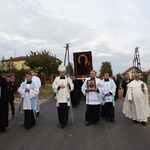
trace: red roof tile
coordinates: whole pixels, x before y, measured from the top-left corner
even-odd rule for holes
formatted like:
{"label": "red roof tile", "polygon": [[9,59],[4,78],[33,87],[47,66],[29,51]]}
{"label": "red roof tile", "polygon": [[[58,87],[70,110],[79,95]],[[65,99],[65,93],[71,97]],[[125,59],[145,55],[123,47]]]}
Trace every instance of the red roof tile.
{"label": "red roof tile", "polygon": [[3,61],[3,62],[10,61],[15,61],[26,60],[26,57],[28,56],[22,56],[18,57],[12,58],[4,60]]}

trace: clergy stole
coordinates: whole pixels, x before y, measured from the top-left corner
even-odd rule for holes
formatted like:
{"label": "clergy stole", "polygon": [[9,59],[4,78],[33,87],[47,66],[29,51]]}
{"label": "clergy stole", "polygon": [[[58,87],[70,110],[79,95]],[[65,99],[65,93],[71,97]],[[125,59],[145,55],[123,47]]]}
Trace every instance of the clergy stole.
{"label": "clergy stole", "polygon": [[66,87],[64,88],[60,88],[58,91],[57,97],[56,106],[59,106],[59,103],[67,103],[68,106],[70,106],[70,98],[67,97],[68,87],[67,82],[68,84],[68,79],[66,78],[64,79],[59,79],[59,85],[62,84]]}
{"label": "clergy stole", "polygon": [[58,97],[57,97],[58,99],[58,103],[66,103],[67,97],[67,89],[66,85],[67,87],[66,80],[64,79],[60,79],[59,83],[60,81],[60,84],[62,84],[66,87],[64,88],[60,88],[58,92]]}
{"label": "clergy stole", "polygon": [[[23,105],[23,97],[16,111],[15,115],[18,116],[20,113],[21,109]],[[27,85],[27,81],[26,80],[22,83],[21,87],[24,89],[25,89]],[[30,99],[32,109],[34,110],[35,108],[34,109],[35,105],[35,102],[33,98],[31,101]],[[34,89],[35,87],[35,83],[32,81],[30,85],[30,89]]]}

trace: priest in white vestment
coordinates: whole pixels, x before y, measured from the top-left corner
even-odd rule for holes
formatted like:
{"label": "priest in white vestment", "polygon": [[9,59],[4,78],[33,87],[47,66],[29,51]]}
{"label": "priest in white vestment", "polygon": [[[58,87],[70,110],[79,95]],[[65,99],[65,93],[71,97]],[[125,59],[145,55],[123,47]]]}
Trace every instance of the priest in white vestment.
{"label": "priest in white vestment", "polygon": [[[40,91],[41,83],[41,81],[39,77],[35,75],[35,71],[33,69],[31,70],[30,71],[31,75],[32,73],[32,81],[36,82],[35,83],[35,87]],[[39,94],[38,94],[35,99],[36,99],[36,117],[39,117],[40,113],[40,106],[38,98],[39,100]]]}
{"label": "priest in white vestment", "polygon": [[142,81],[140,80],[140,76],[139,74],[135,74],[134,76],[134,80],[127,85],[127,92],[123,106],[123,113],[124,113],[126,117],[131,118],[133,119],[134,123],[138,123],[139,121],[142,125],[146,125],[147,123],[147,119],[149,116],[149,107],[148,94],[148,90],[146,84]]}
{"label": "priest in white vestment", "polygon": [[40,89],[36,88],[35,83],[36,82],[32,81],[32,77],[31,73],[27,73],[26,75],[26,79],[25,81],[21,83],[21,85],[18,90],[18,92],[19,92],[22,99],[22,105],[24,112],[24,125],[27,130],[34,126],[36,122],[35,120],[36,116],[35,117],[36,109],[36,99],[35,99],[38,94],[39,94],[39,90]]}
{"label": "priest in white vestment", "polygon": [[[86,125],[88,126],[92,124],[97,124],[98,121],[100,121],[100,106],[102,102],[102,98],[101,98],[103,95],[104,91],[104,87],[102,81],[100,79],[96,78],[96,72],[93,70],[91,70],[90,73],[90,77],[85,79],[85,80],[81,88],[82,92],[86,97],[86,104],[87,106],[85,116]],[[93,90],[89,89],[92,88],[93,88]],[[95,85],[93,84],[94,82],[95,84]],[[90,88],[87,87],[89,86]],[[91,85],[93,86],[90,86]]]}
{"label": "priest in white vestment", "polygon": [[70,92],[74,89],[74,85],[71,79],[65,75],[66,73],[66,68],[62,63],[58,68],[58,70],[60,74],[60,76],[56,77],[52,85],[52,87],[54,91],[56,94],[56,104],[58,112],[58,117],[61,128],[64,128],[68,122],[69,112],[69,107],[71,102],[70,97]]}
{"label": "priest in white vestment", "polygon": [[109,73],[105,73],[104,75],[104,79],[102,80],[104,84],[104,89],[105,89],[104,93],[105,93],[104,97],[101,99],[103,99],[103,103],[101,111],[101,117],[108,121],[113,122],[115,121],[115,112],[114,108],[115,104],[115,99],[114,99],[116,91],[116,85],[114,81],[114,80],[109,77]]}

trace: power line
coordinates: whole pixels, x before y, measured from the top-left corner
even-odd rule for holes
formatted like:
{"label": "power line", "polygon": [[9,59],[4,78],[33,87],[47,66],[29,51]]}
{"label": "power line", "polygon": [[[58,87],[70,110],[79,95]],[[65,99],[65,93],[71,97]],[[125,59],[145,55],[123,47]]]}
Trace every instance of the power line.
{"label": "power line", "polygon": [[31,6],[31,2],[30,4],[25,0],[24,0],[24,4],[28,6],[29,10],[37,17],[37,20],[38,18],[40,22],[41,21],[48,30],[61,42],[63,43],[63,42],[58,36],[55,32],[53,32],[45,22],[43,19],[43,16],[38,12],[40,11],[36,11],[34,7],[34,10],[33,7],[34,5]]}
{"label": "power line", "polygon": [[[62,38],[63,36],[62,32],[58,29],[58,28],[55,23],[46,13],[39,3],[35,0],[35,1],[39,7],[40,11],[43,12],[43,13],[45,17],[46,18],[47,18],[50,23],[51,24],[52,24],[55,29],[55,32],[58,32],[61,36]],[[34,0],[30,0],[30,2],[34,2]]]}
{"label": "power line", "polygon": [[27,17],[28,18],[35,24],[39,26],[38,27],[43,31],[46,32],[40,24],[41,23],[38,23],[36,19],[33,17],[35,16],[33,16],[24,8],[19,4],[18,3],[17,1],[16,3],[12,1],[14,4],[15,5],[23,12],[21,13],[24,13]]}
{"label": "power line", "polygon": [[51,36],[51,37],[55,38],[56,41],[61,44],[63,43],[59,37],[53,32],[43,20],[42,16],[40,16],[38,12],[34,10],[30,4],[24,1],[19,0],[21,1],[17,2],[19,1],[15,1],[11,0],[15,6],[17,6],[27,17],[28,18],[35,24],[44,32],[45,32]]}

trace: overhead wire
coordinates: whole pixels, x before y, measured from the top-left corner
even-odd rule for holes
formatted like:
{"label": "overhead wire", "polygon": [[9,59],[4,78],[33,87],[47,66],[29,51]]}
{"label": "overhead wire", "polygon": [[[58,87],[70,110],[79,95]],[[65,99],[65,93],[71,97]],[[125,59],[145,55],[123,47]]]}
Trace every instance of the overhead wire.
{"label": "overhead wire", "polygon": [[[27,0],[26,1],[25,3],[25,1],[11,0],[15,6],[17,6],[27,17],[28,18],[35,24],[44,32],[49,35],[57,41],[57,43],[62,44],[63,44],[63,41],[58,37],[59,36],[55,34],[57,33],[55,33],[49,28],[47,24],[45,24],[43,19],[41,15],[36,11],[35,11],[29,3],[27,3]],[[35,9],[35,6],[34,7]]]}
{"label": "overhead wire", "polygon": [[[39,10],[39,12],[42,12],[44,16],[46,19],[49,19],[47,21],[49,21],[49,23],[52,25],[51,27],[53,26],[53,28],[55,30],[55,32],[57,32],[61,38],[62,40],[64,36],[63,33],[61,32],[61,30],[59,30],[58,26],[57,27],[53,17],[53,20],[50,18],[50,16],[48,16],[44,9],[41,6],[37,0],[29,0],[31,3],[37,3],[35,4],[37,6],[39,7],[37,9],[39,9],[37,11]],[[37,5],[36,4],[37,4]],[[63,41],[64,41],[64,40]]]}
{"label": "overhead wire", "polygon": [[29,2],[28,4],[24,1],[26,4],[31,13],[33,13],[36,18],[38,22],[39,23],[45,27],[47,32],[49,32],[56,40],[57,38],[57,42],[58,40],[61,44],[62,42],[58,36],[48,27],[50,26],[46,24],[42,17],[43,16],[39,16],[41,15],[37,12],[33,10],[35,9],[31,8],[33,7],[29,5]]}
{"label": "overhead wire", "polygon": [[[17,3],[19,2],[13,2],[15,1],[11,0],[15,6],[19,8],[21,12],[25,14],[27,18],[29,18],[33,23],[36,23],[35,17],[34,19],[33,16],[32,16],[27,12],[29,11],[27,11],[22,7]],[[40,29],[44,31],[42,28]],[[33,20],[31,20],[31,19],[32,19]]]}
{"label": "overhead wire", "polygon": [[[48,26],[43,19],[43,16],[38,12],[40,11],[36,11],[35,8],[32,7],[35,6],[28,3],[29,1],[27,3],[27,0],[24,0],[24,2],[27,6],[30,11],[35,15],[38,20],[39,18],[39,22],[40,20],[42,24],[47,28],[49,32],[53,34],[60,42],[63,42],[56,33],[51,30],[48,23]],[[47,20],[46,21],[47,23]]]}
{"label": "overhead wire", "polygon": [[26,15],[28,19],[29,19],[34,23],[37,25],[38,25],[38,26],[42,31],[46,32],[41,25],[40,27],[40,24],[37,24],[37,21],[34,16],[33,16],[24,8],[16,1],[15,3],[13,0],[11,0],[22,12]]}

